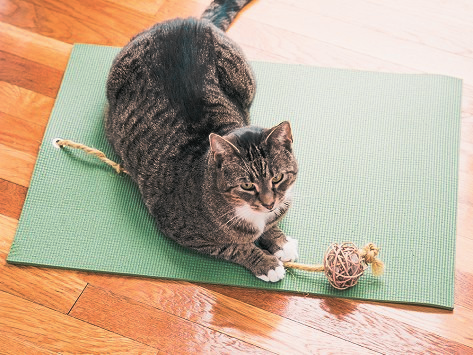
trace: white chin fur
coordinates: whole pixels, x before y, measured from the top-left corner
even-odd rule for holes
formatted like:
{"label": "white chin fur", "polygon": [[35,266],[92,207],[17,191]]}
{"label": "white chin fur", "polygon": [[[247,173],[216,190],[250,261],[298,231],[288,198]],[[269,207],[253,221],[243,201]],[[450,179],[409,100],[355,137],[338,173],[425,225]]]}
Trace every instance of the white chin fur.
{"label": "white chin fur", "polygon": [[260,212],[254,211],[249,205],[245,204],[241,206],[235,208],[237,216],[240,218],[251,224],[262,233],[263,233],[266,223],[271,214],[269,213]]}
{"label": "white chin fur", "polygon": [[[245,205],[240,206],[235,209],[238,218],[242,219],[251,224],[257,229],[259,230],[262,235],[267,222],[273,216],[273,212],[262,212],[256,211],[247,204],[243,204]],[[291,201],[294,193],[293,186],[291,186],[286,192],[285,197],[283,201]]]}

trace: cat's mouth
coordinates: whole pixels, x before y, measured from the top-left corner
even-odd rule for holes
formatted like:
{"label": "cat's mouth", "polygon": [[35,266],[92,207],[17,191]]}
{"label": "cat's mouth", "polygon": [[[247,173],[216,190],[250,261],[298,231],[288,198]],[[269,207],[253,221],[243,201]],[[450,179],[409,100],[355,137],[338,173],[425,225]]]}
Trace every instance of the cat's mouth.
{"label": "cat's mouth", "polygon": [[259,213],[268,214],[272,213],[279,208],[277,204],[275,204],[269,209],[266,207],[261,205],[251,206],[251,209],[255,212]]}

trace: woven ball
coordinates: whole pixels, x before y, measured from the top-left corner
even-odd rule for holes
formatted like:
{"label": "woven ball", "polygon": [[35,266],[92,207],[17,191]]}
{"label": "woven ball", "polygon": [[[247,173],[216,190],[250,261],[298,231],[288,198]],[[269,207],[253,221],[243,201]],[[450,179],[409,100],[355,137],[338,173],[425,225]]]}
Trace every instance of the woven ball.
{"label": "woven ball", "polygon": [[324,259],[324,271],[327,278],[332,286],[337,289],[342,290],[346,289],[355,285],[363,274],[367,266],[363,259],[360,257],[358,249],[353,243],[344,243],[340,245],[336,243],[330,245],[325,254]]}

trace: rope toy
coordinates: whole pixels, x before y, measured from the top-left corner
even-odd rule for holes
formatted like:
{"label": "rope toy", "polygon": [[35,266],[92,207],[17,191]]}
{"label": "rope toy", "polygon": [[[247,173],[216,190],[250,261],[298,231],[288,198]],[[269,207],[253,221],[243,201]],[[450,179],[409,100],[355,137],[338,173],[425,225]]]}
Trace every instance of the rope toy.
{"label": "rope toy", "polygon": [[371,265],[373,276],[380,276],[384,271],[384,264],[377,256],[379,252],[379,248],[375,244],[371,243],[366,244],[363,248],[359,249],[351,242],[345,242],[340,245],[336,243],[331,244],[325,253],[323,265],[310,265],[292,262],[285,262],[284,266],[290,268],[313,272],[324,272],[330,284],[335,288],[339,290],[343,290],[355,286],[359,279],[370,264]]}
{"label": "rope toy", "polygon": [[107,158],[105,154],[101,151],[87,146],[79,143],[74,142],[70,140],[66,140],[59,138],[55,138],[53,141],[53,146],[59,149],[65,146],[71,147],[71,148],[83,150],[86,153],[92,155],[96,157],[113,168],[118,174],[123,173],[129,174],[121,165]]}
{"label": "rope toy", "polygon": [[[379,253],[379,249],[375,244],[371,243],[366,244],[363,248],[359,249],[351,242],[346,242],[339,245],[336,243],[331,244],[325,253],[324,258],[323,265],[314,265],[291,262],[284,262],[283,265],[288,268],[312,272],[324,272],[330,284],[335,288],[339,290],[343,290],[355,286],[366,269],[371,265],[373,276],[380,276],[384,271],[384,263],[376,257]],[[65,146],[82,150],[87,153],[94,156],[113,168],[118,174],[123,173],[130,175],[121,165],[107,158],[102,151],[72,141],[59,138],[53,139],[53,145],[59,149]]]}

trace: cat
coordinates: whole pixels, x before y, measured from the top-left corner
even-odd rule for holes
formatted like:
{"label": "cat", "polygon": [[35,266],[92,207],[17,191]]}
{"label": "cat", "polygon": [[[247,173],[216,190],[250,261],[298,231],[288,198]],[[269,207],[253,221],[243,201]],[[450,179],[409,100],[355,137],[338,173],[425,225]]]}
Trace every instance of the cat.
{"label": "cat", "polygon": [[251,0],[214,0],[200,18],[175,19],[159,23],[137,35],[121,50],[114,60],[107,81],[107,96],[108,106],[105,119],[106,136],[140,190],[143,200],[161,232],[181,245],[196,251],[242,265],[263,281],[277,282],[286,276],[282,261],[294,261],[298,255],[298,242],[284,234],[277,225],[290,206],[298,168],[292,147],[293,139],[290,123],[286,121],[268,129],[250,125],[249,112],[255,93],[255,80],[254,75],[241,49],[224,33],[236,15]]}

